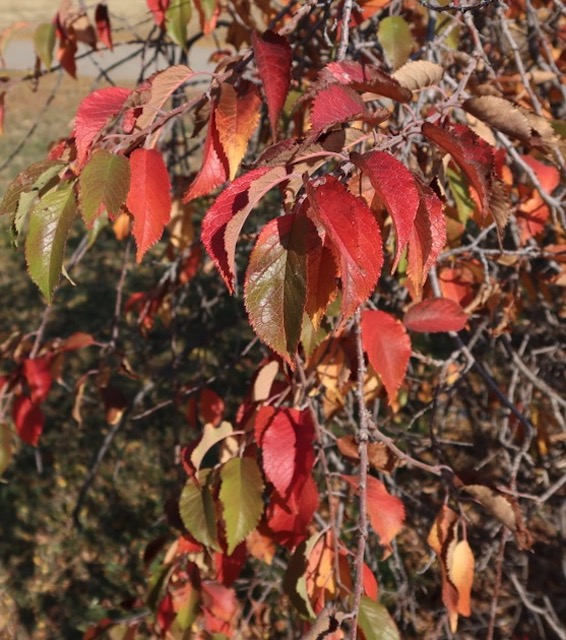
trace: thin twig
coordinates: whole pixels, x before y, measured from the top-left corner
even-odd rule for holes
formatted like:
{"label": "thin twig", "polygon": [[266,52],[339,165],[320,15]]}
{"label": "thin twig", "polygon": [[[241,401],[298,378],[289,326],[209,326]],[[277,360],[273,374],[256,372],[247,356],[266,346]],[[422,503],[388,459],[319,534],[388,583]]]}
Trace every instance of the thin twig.
{"label": "thin twig", "polygon": [[368,456],[369,426],[370,421],[364,398],[364,383],[366,372],[361,327],[361,314],[358,309],[355,316],[355,330],[357,365],[357,381],[356,394],[359,416],[359,421],[357,434],[358,450],[360,461],[358,490],[359,500],[359,510],[358,519],[359,539],[354,561],[355,569],[353,602],[352,613],[351,640],[357,640],[357,623],[361,599],[363,591],[363,570],[365,551],[368,535],[367,492],[367,485],[369,462]]}

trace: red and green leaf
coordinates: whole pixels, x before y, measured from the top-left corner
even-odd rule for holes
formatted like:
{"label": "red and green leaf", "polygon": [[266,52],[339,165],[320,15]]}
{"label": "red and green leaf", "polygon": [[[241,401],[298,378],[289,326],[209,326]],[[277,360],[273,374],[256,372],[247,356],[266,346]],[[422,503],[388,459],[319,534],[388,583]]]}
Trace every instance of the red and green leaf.
{"label": "red and green leaf", "polygon": [[217,198],[204,217],[202,227],[201,240],[217,267],[228,289],[233,293],[235,284],[235,250],[240,232],[249,214],[263,196],[269,191],[287,178],[287,173],[284,167],[271,168],[267,167],[260,167],[241,176],[229,185]]}
{"label": "red and green leaf", "polygon": [[183,202],[188,202],[198,197],[209,194],[215,189],[220,186],[227,180],[229,173],[228,161],[221,143],[216,125],[216,109],[213,109],[210,119],[206,138],[204,146],[202,165],[197,175],[184,195]]}
{"label": "red and green leaf", "polygon": [[265,225],[258,238],[249,260],[244,289],[244,298],[251,325],[260,339],[294,366],[293,358],[299,343],[307,290],[305,229],[308,222],[303,216],[292,214],[279,217]]}
{"label": "red and green leaf", "polygon": [[126,201],[130,186],[130,164],[126,157],[114,154],[104,150],[97,150],[90,158],[79,176],[79,200],[82,216],[87,226],[91,226],[105,207],[111,217],[117,216]]}

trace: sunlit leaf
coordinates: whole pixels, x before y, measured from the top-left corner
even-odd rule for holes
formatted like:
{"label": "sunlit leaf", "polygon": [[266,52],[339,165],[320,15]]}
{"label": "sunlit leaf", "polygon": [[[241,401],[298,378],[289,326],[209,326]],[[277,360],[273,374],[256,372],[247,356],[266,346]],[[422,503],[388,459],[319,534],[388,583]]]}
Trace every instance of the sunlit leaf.
{"label": "sunlit leaf", "polygon": [[220,88],[220,96],[216,108],[215,122],[218,131],[218,135],[228,162],[230,180],[234,179],[240,164],[245,154],[250,139],[259,121],[261,110],[261,99],[258,91],[251,83],[240,83],[238,90],[231,84],[223,83]]}
{"label": "sunlit leaf", "polygon": [[291,76],[292,51],[286,38],[272,31],[268,30],[261,37],[254,32],[252,36],[252,43],[259,74],[263,85],[266,97],[273,139],[277,139],[277,133],[279,116],[285,102],[289,88]]}
{"label": "sunlit leaf", "polygon": [[78,108],[74,124],[74,133],[77,149],[77,157],[79,164],[83,164],[94,141],[111,118],[117,115],[131,92],[130,90],[117,87],[109,87],[96,90],[83,99]]}

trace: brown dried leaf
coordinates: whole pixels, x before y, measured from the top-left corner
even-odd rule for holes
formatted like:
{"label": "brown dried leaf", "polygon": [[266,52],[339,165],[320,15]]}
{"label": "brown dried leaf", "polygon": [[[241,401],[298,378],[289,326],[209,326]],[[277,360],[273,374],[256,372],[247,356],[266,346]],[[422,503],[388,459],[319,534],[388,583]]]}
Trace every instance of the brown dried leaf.
{"label": "brown dried leaf", "polygon": [[401,85],[412,91],[438,84],[442,77],[444,72],[443,68],[439,65],[428,61],[421,60],[417,61],[409,61],[396,71],[393,76]]}
{"label": "brown dried leaf", "polygon": [[[376,471],[390,473],[399,463],[398,458],[389,450],[384,443],[368,443],[368,455],[370,464]],[[355,461],[359,460],[358,445],[354,437],[350,435],[338,438],[337,445],[340,452],[346,457]]]}
{"label": "brown dried leaf", "polygon": [[525,526],[522,513],[519,506],[513,497],[505,495],[490,487],[478,484],[461,486],[461,490],[469,494],[491,514],[512,531],[516,538],[517,543],[520,549],[525,550],[530,549],[533,543],[532,535]]}
{"label": "brown dried leaf", "polygon": [[532,130],[528,120],[523,113],[510,102],[503,98],[494,96],[480,96],[482,97],[471,98],[465,101],[462,106],[469,113],[475,117],[501,132],[518,139],[525,143],[531,142]]}

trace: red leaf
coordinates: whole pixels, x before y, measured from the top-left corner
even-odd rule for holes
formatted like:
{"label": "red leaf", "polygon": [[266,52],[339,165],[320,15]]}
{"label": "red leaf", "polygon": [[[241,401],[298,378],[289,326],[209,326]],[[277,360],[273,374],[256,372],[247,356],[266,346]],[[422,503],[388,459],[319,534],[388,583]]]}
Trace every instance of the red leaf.
{"label": "red leaf", "polygon": [[202,225],[201,240],[217,267],[230,292],[234,291],[235,270],[234,265],[236,244],[241,230],[251,210],[267,192],[288,177],[284,167],[271,168],[267,167],[260,167],[241,176],[228,186],[217,198],[204,217]]}
{"label": "red leaf", "polygon": [[51,357],[41,357],[33,359],[26,359],[23,363],[23,373],[27,381],[30,388],[30,394],[31,400],[34,404],[38,404],[44,401],[48,394],[52,384],[52,378],[50,369],[51,361]]}
{"label": "red leaf", "polygon": [[210,119],[203,152],[203,161],[199,172],[182,199],[184,203],[203,195],[207,195],[227,180],[229,172],[228,162],[223,150],[218,134],[215,119],[215,109],[213,109]]}
{"label": "red leaf", "polygon": [[[372,116],[368,111],[363,100],[358,93],[349,88],[335,84],[317,93],[313,103],[310,118],[314,134],[318,133],[332,125],[357,119],[372,120]],[[382,121],[379,116],[373,120]],[[385,112],[388,116],[390,112]]]}
{"label": "red leaf", "polygon": [[308,528],[319,505],[319,497],[317,487],[313,478],[309,475],[305,484],[299,489],[295,486],[286,499],[281,498],[277,493],[273,493],[267,508],[267,524],[277,542],[289,548],[295,547],[307,538],[309,534]]}
{"label": "red leaf", "polygon": [[377,580],[374,574],[366,563],[364,563],[362,569],[362,574],[364,593],[370,598],[375,601],[377,601],[379,593],[379,588]]}
{"label": "red leaf", "polygon": [[362,320],[361,324],[363,347],[368,356],[371,365],[381,378],[386,389],[390,403],[392,403],[405,376],[411,353],[411,341],[404,327],[401,322],[389,314],[381,311],[367,310],[362,313]]}
{"label": "red leaf", "polygon": [[263,435],[277,411],[276,407],[268,406],[260,406],[254,418],[254,437],[257,444],[261,446]]}
{"label": "red leaf", "polygon": [[33,403],[29,397],[22,395],[18,395],[15,399],[13,404],[12,413],[13,420],[20,438],[27,443],[36,446],[43,429],[44,423],[44,415],[40,407]]}
{"label": "red leaf", "polygon": [[358,91],[367,91],[390,98],[398,102],[408,103],[412,98],[412,91],[400,85],[396,79],[374,66],[366,65],[353,61],[331,62],[320,73],[321,80],[326,83],[332,82],[350,86]]}
{"label": "red leaf", "polygon": [[238,602],[234,590],[219,584],[207,581],[202,583],[202,605],[204,610],[205,624],[205,628],[208,633],[213,635],[216,633],[223,634],[227,637],[233,637],[234,627],[238,610]]}
{"label": "red leaf", "polygon": [[505,226],[509,215],[509,207],[503,185],[495,175],[495,157],[493,147],[477,135],[468,127],[462,124],[440,127],[429,122],[425,122],[422,127],[422,131],[425,136],[450,155],[454,161],[464,173],[479,196],[483,214],[490,212],[496,221],[499,231]]}
{"label": "red leaf", "polygon": [[239,576],[247,559],[247,550],[246,543],[243,542],[235,548],[233,553],[229,555],[225,552],[215,552],[213,557],[217,581],[229,588]]}
{"label": "red leaf", "polygon": [[296,442],[296,436],[294,426],[286,411],[277,413],[265,431],[261,442],[263,467],[267,479],[271,482],[281,497],[285,498],[292,481],[295,472]]}
{"label": "red leaf", "polygon": [[367,174],[376,193],[392,218],[394,223],[397,237],[396,246],[396,254],[393,267],[394,272],[403,252],[409,241],[421,199],[413,174],[399,161],[387,152],[375,151],[361,156],[355,155],[352,160]]}
{"label": "red leaf", "polygon": [[290,45],[284,37],[269,30],[259,37],[254,31],[252,35],[252,44],[260,78],[264,87],[273,139],[277,138],[278,119],[286,99],[290,84],[291,74],[292,52]]}
{"label": "red leaf", "polygon": [[[388,493],[382,482],[372,476],[368,476],[366,488],[367,506],[367,512],[372,526],[374,530],[380,538],[380,542],[390,553],[391,547],[391,542],[400,531],[402,527],[405,517],[405,509],[403,504],[399,498]],[[359,490],[359,479],[355,476],[343,476],[346,481],[357,490]]]}
{"label": "red leaf", "polygon": [[95,20],[98,39],[103,43],[111,50],[113,49],[111,26],[108,9],[106,4],[97,4],[95,10]]}
{"label": "red leaf", "polygon": [[126,204],[133,217],[133,233],[137,246],[136,257],[138,264],[147,250],[161,238],[165,226],[170,218],[171,206],[170,183],[168,173],[160,153],[154,149],[137,149],[130,155],[131,182]]}
{"label": "red leaf", "polygon": [[420,202],[408,242],[408,262],[407,273],[414,287],[414,297],[420,299],[422,295],[422,288],[431,268],[435,263],[446,242],[446,222],[443,209],[443,204],[431,188],[417,181],[417,186],[420,193]]}
{"label": "red leaf", "polygon": [[412,306],[406,313],[403,321],[406,328],[413,331],[420,332],[435,332],[458,331],[464,328],[468,320],[468,315],[457,302],[446,298],[436,298],[424,300]]}
{"label": "red leaf", "polygon": [[148,8],[152,12],[154,20],[157,26],[161,28],[165,28],[165,14],[169,6],[170,2],[169,0],[146,0]]}
{"label": "red leaf", "polygon": [[310,183],[306,184],[307,193],[311,206],[308,213],[315,223],[322,238],[326,235],[335,259],[339,265],[342,284],[342,299],[341,312],[343,321],[352,316],[361,303],[369,297],[376,285],[380,275],[383,262],[381,235],[378,225],[371,211],[362,200],[351,193],[333,176],[325,176],[325,182],[315,187]]}
{"label": "red leaf", "polygon": [[75,137],[77,149],[77,158],[79,165],[83,165],[92,144],[110,119],[119,113],[125,101],[132,91],[117,87],[98,89],[82,100],[76,114],[73,133]]}
{"label": "red leaf", "polygon": [[313,445],[314,437],[314,425],[310,412],[293,409],[275,409],[271,407],[262,407],[256,416],[254,428],[256,440],[262,449],[263,465],[264,471],[267,477],[274,485],[280,496],[284,498],[290,489],[297,491],[302,488],[311,474],[315,458]]}
{"label": "red leaf", "polygon": [[224,411],[225,406],[221,397],[211,389],[205,387],[201,392],[199,397],[200,411],[203,423],[207,425],[209,423],[216,427],[221,421]]}

